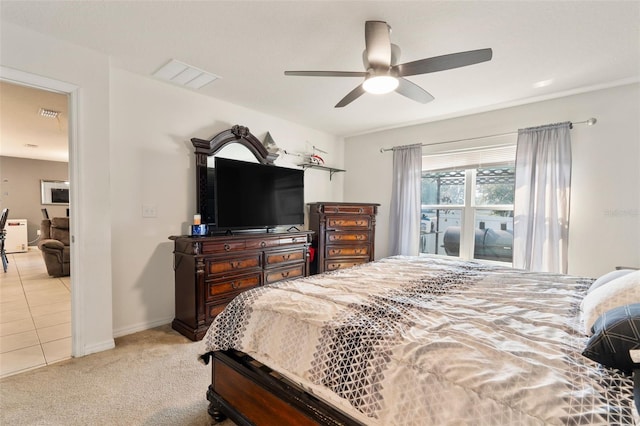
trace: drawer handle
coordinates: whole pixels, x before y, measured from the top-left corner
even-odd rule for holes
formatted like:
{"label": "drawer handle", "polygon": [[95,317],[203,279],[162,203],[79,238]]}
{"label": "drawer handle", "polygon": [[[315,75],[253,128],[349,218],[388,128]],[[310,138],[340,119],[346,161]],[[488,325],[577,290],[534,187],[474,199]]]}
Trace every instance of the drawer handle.
{"label": "drawer handle", "polygon": [[237,262],[232,261],[228,262],[230,263],[231,268],[235,269],[239,268],[242,264],[242,262],[240,261],[235,261]]}
{"label": "drawer handle", "polygon": [[362,212],[364,211],[362,207],[358,209],[359,214],[360,213],[364,213]]}
{"label": "drawer handle", "polygon": [[240,287],[241,283],[237,281],[233,281],[232,283],[231,281],[231,287],[234,289],[236,289]]}
{"label": "drawer handle", "polygon": [[285,271],[287,272],[282,272],[281,274],[282,278],[286,278],[290,275],[290,271]]}
{"label": "drawer handle", "polygon": [[287,254],[282,256],[283,261],[286,261],[290,259],[291,255],[292,254]]}
{"label": "drawer handle", "polygon": [[226,251],[230,251],[231,250],[231,246],[229,244],[225,244],[224,246],[224,250]]}
{"label": "drawer handle", "polygon": [[362,220],[363,221],[358,221],[357,224],[357,226],[364,226],[366,225],[366,221]]}
{"label": "drawer handle", "polygon": [[260,244],[261,248],[265,248],[267,245],[268,244],[264,241],[263,240]]}
{"label": "drawer handle", "polygon": [[365,240],[366,238],[366,236],[364,235],[357,235],[357,239],[360,240]]}

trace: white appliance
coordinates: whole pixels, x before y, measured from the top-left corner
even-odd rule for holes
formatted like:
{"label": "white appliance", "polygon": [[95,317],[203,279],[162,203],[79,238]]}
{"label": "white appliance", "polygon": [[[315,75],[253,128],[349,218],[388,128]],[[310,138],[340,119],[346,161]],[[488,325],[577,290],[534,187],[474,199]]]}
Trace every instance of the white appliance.
{"label": "white appliance", "polygon": [[8,219],[5,225],[6,236],[5,239],[5,249],[6,253],[11,253],[28,252],[27,219]]}

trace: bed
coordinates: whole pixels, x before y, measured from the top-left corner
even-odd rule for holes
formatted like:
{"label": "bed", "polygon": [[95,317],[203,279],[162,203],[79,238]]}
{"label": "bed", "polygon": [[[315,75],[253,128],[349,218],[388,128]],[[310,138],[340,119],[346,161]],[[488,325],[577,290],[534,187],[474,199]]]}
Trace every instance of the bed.
{"label": "bed", "polygon": [[414,257],[395,256],[355,267],[258,288],[242,293],[217,317],[205,337],[204,361],[212,361],[212,381],[207,393],[213,419],[231,418],[236,424],[421,425],[571,424],[580,425],[640,424],[639,415],[633,403],[633,376],[615,368],[607,367],[582,355],[588,342],[581,306],[594,280],[566,275],[535,273],[494,265],[426,256]]}

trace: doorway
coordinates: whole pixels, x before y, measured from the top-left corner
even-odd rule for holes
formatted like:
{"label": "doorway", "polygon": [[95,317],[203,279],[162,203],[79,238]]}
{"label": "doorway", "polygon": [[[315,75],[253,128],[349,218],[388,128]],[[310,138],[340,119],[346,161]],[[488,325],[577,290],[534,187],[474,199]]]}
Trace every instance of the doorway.
{"label": "doorway", "polygon": [[[70,194],[71,205],[63,207],[64,215],[79,218],[76,212],[79,206],[72,201],[77,199],[78,192],[73,183],[78,175],[78,167],[74,160],[77,149],[76,143],[77,103],[77,87],[71,84],[0,66],[0,82],[40,90],[46,92],[58,94],[66,98],[67,114],[67,125],[66,133],[68,165],[68,176],[71,183]],[[71,356],[83,356],[83,337],[78,326],[78,316],[80,300],[76,286],[80,283],[79,277],[81,268],[79,254],[73,247],[73,242],[79,228],[78,220],[71,220],[71,275],[67,277],[70,295],[69,312],[71,319],[70,324]]]}

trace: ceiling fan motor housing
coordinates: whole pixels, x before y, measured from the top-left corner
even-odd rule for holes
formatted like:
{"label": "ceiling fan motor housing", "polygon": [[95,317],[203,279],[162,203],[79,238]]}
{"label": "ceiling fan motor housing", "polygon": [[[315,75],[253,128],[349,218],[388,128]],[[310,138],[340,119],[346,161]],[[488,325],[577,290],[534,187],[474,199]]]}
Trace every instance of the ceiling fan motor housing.
{"label": "ceiling fan motor housing", "polygon": [[366,92],[378,94],[388,93],[394,90],[398,93],[417,102],[426,103],[431,101],[435,98],[424,89],[404,77],[435,72],[471,65],[492,60],[492,49],[488,48],[450,54],[418,60],[402,64],[397,63],[400,57],[401,50],[398,46],[390,42],[391,27],[384,21],[365,21],[365,49],[362,56],[365,72],[339,71],[285,71],[285,75],[335,77],[365,77],[364,81],[345,96],[335,107],[343,107],[349,104]]}

